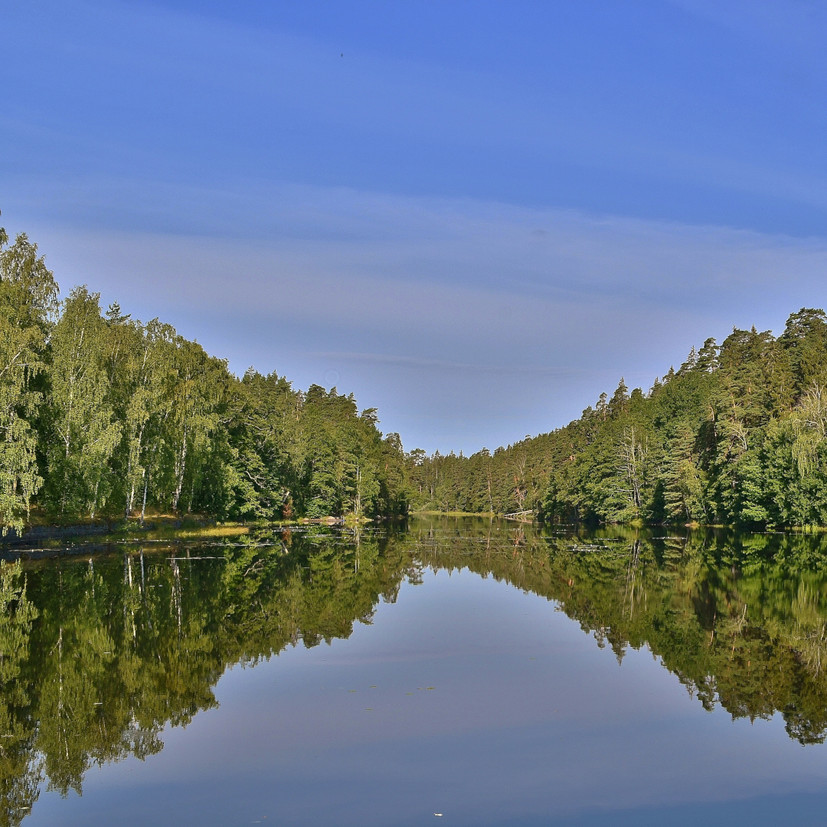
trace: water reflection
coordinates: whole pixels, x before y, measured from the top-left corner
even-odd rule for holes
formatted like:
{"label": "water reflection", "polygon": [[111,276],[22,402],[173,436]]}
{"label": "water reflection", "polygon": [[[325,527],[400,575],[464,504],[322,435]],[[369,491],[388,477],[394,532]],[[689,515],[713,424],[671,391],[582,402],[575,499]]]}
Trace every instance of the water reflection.
{"label": "water reflection", "polygon": [[[718,702],[736,718],[768,718],[781,711],[789,735],[803,744],[823,742],[827,733],[827,681],[823,667],[827,651],[827,545],[821,535],[737,535],[726,532],[691,532],[662,536],[614,528],[577,536],[532,533],[527,540],[522,528],[511,530],[512,544],[491,544],[491,531],[478,538],[444,538],[432,552],[425,542],[419,556],[433,566],[466,567],[483,575],[490,573],[522,589],[551,598],[587,632],[592,632],[599,646],[609,646],[621,662],[628,648],[647,646],[708,710]],[[502,534],[502,528],[494,523],[492,531]]]}
{"label": "water reflection", "polygon": [[616,530],[571,534],[500,522],[420,520],[404,532],[290,531],[226,545],[148,551],[131,549],[85,559],[73,557],[28,564],[5,564],[0,571],[0,780],[4,821],[14,825],[25,817],[43,789],[80,793],[88,768],[133,755],[143,759],[160,751],[163,728],[188,724],[198,712],[217,706],[213,690],[220,676],[233,664],[252,665],[297,644],[309,647],[350,636],[356,623],[370,624],[379,602],[394,603],[402,583],[420,583],[427,572],[466,569],[550,599],[621,661],[632,650],[647,646],[706,709],[720,705],[734,717],[768,718],[780,711],[789,736],[803,744],[822,743],[827,731],[826,625],[827,621],[827,557],[821,536],[737,535],[709,532],[664,536]]}

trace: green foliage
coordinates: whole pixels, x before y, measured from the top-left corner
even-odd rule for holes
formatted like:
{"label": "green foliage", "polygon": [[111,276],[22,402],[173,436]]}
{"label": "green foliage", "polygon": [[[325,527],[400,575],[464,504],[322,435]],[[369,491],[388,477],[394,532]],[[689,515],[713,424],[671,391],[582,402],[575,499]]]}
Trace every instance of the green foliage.
{"label": "green foliage", "polygon": [[630,392],[622,379],[611,398],[605,393],[575,421],[552,433],[472,457],[409,455],[414,508],[506,513],[526,507],[547,521],[722,523],[756,526],[827,525],[827,403],[824,396],[827,379],[827,318],[822,310],[803,309],[789,318],[784,334],[776,340],[770,332],[735,329],[720,347],[710,337],[698,351],[694,347],[677,372],[672,369],[645,395],[639,388]]}
{"label": "green foliage", "polygon": [[6,232],[0,227],[0,529],[4,533],[10,528],[21,529],[33,498],[44,482],[37,468],[37,412],[43,400],[42,378],[46,367],[47,341],[56,307],[57,287],[42,257],[37,255],[37,248],[21,233],[9,247]]}
{"label": "green foliage", "polygon": [[87,515],[93,518],[100,507],[106,503],[111,486],[110,461],[120,440],[121,426],[115,419],[106,367],[108,329],[100,311],[98,294],[90,294],[84,286],[73,291],[64,303],[63,312],[51,337],[50,393],[48,397],[50,436],[46,446],[48,465],[48,501],[54,511],[62,516],[67,513]]}
{"label": "green foliage", "polygon": [[671,369],[646,393],[621,381],[611,396],[603,392],[579,419],[556,431],[471,455],[404,453],[398,434],[381,435],[376,409],[358,410],[354,397],[313,384],[303,393],[275,374],[263,376],[251,369],[240,381],[218,360],[156,319],[142,325],[114,304],[102,315],[97,295],[80,286],[69,295],[57,316],[57,286],[34,245],[22,234],[11,246],[0,229],[0,529],[22,528],[32,502],[65,520],[162,511],[203,513],[221,519],[264,521],[308,517],[348,516],[352,520],[405,514],[410,509],[509,514],[536,514],[548,521],[716,523],[785,526],[827,522],[827,315],[807,307],[790,316],[783,334],[734,329],[720,347],[712,338],[690,353],[678,371]]}
{"label": "green foliage", "polygon": [[32,504],[42,505],[50,516],[68,520],[164,512],[206,514],[218,519],[276,520],[285,518],[353,515],[357,519],[405,514],[409,497],[404,455],[398,434],[382,438],[375,408],[358,412],[354,398],[313,385],[305,395],[274,374],[264,377],[251,370],[241,381],[229,373],[226,364],[156,319],[142,325],[114,303],[102,314],[98,295],[77,287],[59,307],[57,286],[36,249],[23,234],[11,245],[0,227],[0,530],[22,529]]}

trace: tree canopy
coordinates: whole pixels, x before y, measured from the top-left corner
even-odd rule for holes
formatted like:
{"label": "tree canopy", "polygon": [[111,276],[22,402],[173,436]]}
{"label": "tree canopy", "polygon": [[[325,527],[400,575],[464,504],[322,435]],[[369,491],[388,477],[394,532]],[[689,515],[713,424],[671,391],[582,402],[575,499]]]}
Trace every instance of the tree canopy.
{"label": "tree canopy", "polygon": [[295,389],[285,377],[249,369],[242,378],[232,374],[225,363],[156,318],[143,324],[114,304],[102,312],[99,295],[81,285],[59,303],[57,284],[35,246],[22,233],[12,242],[0,228],[0,527],[21,529],[33,504],[55,519],[85,519],[162,512],[207,514],[217,519],[272,520],[300,517],[405,515],[409,509],[498,513],[533,512],[548,521],[718,523],[757,526],[827,525],[827,316],[821,309],[803,308],[790,315],[783,334],[736,329],[720,345],[711,337],[692,349],[678,370],[671,368],[648,389],[628,388],[622,377],[613,393],[604,393],[574,421],[549,433],[469,456],[403,450],[399,434],[381,434],[376,408],[359,409],[353,396],[313,384],[305,391]]}
{"label": "tree canopy", "polygon": [[21,530],[33,504],[55,519],[70,520],[161,512],[205,514],[218,519],[273,520],[304,516],[353,515],[358,518],[405,514],[408,503],[404,451],[396,433],[383,438],[375,408],[359,411],[354,397],[313,385],[304,393],[276,374],[264,376],[251,369],[240,379],[231,373],[226,364],[157,319],[142,324],[114,303],[103,313],[99,295],[80,285],[59,303],[57,283],[34,245],[22,234],[12,243],[0,228],[0,528]]}
{"label": "tree canopy", "polygon": [[491,452],[484,450],[469,457],[444,456],[418,457],[410,463],[413,507],[503,513],[530,508],[547,521],[564,521],[733,524],[753,526],[827,525],[827,317],[821,309],[803,308],[789,317],[784,333],[776,338],[768,331],[734,329],[720,346],[710,337],[699,350],[693,347],[678,371],[671,368],[647,390],[629,390],[622,378],[612,396],[605,393],[576,420],[558,430]]}

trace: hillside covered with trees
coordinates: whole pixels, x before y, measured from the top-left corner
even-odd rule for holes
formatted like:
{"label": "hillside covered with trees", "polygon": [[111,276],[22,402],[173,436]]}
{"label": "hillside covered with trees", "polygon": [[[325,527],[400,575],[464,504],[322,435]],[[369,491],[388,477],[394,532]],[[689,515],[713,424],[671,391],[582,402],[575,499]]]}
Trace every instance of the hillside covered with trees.
{"label": "hillside covered with trees", "polygon": [[226,364],[157,319],[142,324],[113,304],[104,312],[95,293],[79,286],[60,303],[57,284],[35,246],[21,233],[12,244],[0,228],[0,527],[21,529],[35,504],[50,518],[64,520],[143,514],[147,510],[203,513],[218,519],[274,519],[350,514],[360,517],[404,513],[407,509],[402,446],[397,434],[382,437],[374,408],[359,412],[354,398],[313,384],[306,392],[295,390],[285,378],[249,370],[240,380],[229,371]]}
{"label": "hillside covered with trees", "polygon": [[575,421],[556,431],[489,453],[486,449],[470,457],[450,456],[418,457],[412,475],[414,506],[453,510],[511,512],[531,508],[547,521],[567,521],[732,524],[764,526],[827,525],[827,317],[822,310],[803,308],[789,317],[784,332],[776,338],[768,331],[734,329],[720,346],[710,337],[698,351],[694,347],[678,370],[672,369],[647,392],[628,389],[622,379],[611,398],[605,393]]}

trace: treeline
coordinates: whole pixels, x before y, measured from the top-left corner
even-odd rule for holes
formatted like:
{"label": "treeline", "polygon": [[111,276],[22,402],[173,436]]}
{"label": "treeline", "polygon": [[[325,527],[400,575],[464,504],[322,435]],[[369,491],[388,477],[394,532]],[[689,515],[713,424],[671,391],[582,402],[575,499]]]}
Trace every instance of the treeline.
{"label": "treeline", "polygon": [[437,452],[430,457],[420,450],[414,450],[408,456],[412,507],[416,510],[452,511],[503,514],[536,508],[543,498],[553,465],[564,458],[560,452],[564,449],[555,432],[526,439],[505,448],[500,446],[492,453],[485,448],[469,457],[452,453],[444,455]]}
{"label": "treeline", "polygon": [[202,513],[218,519],[274,519],[352,514],[357,517],[400,514],[406,512],[405,459],[398,434],[381,435],[375,409],[358,411],[354,398],[313,385],[304,393],[276,374],[264,376],[251,369],[239,380],[225,364],[157,319],[143,324],[113,304],[103,313],[97,295],[80,286],[60,303],[57,283],[34,245],[21,233],[12,244],[0,227],[0,527],[21,529],[35,505],[52,518],[66,520],[141,514],[147,510]]}
{"label": "treeline", "polygon": [[822,310],[803,308],[789,317],[784,332],[776,338],[768,331],[735,329],[720,346],[710,338],[676,371],[672,369],[647,392],[628,389],[622,379],[611,398],[605,394],[577,420],[556,431],[490,453],[484,450],[470,457],[445,456],[419,457],[412,471],[414,505],[449,510],[508,512],[531,508],[547,521],[567,521],[730,524],[764,526],[827,525],[827,317]]}
{"label": "treeline", "polygon": [[712,338],[646,392],[620,384],[611,397],[605,393],[575,421],[558,430],[490,452],[485,449],[469,457],[404,451],[398,434],[381,435],[375,409],[358,410],[354,399],[313,384],[306,392],[295,390],[285,378],[251,370],[240,380],[219,360],[156,319],[142,324],[112,305],[103,313],[97,295],[80,286],[60,303],[54,277],[24,234],[13,243],[0,228],[0,528],[21,528],[35,504],[50,518],[68,520],[163,512],[195,512],[219,519],[272,520],[300,517],[402,515],[410,509],[497,513],[534,512],[547,521],[690,523],[771,526],[827,525],[827,317],[822,310],[804,308],[790,316],[782,335],[737,329],[719,346]]}

